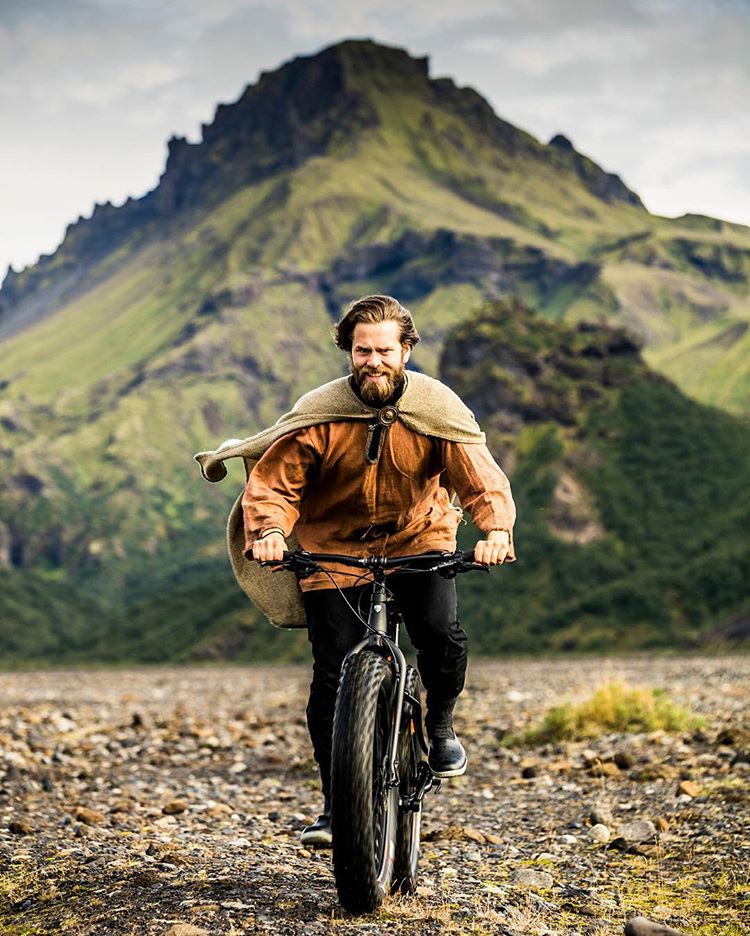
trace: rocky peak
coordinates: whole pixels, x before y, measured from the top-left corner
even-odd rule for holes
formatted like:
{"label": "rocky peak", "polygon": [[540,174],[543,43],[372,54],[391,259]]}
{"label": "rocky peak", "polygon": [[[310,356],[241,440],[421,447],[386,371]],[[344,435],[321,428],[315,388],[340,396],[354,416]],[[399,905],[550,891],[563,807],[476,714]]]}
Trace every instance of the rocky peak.
{"label": "rocky peak", "polygon": [[577,151],[570,139],[559,133],[550,139],[547,149],[551,157],[556,164],[572,169],[593,195],[608,203],[619,201],[645,209],[640,197],[626,186],[619,176],[613,173],[608,173],[592,160]]}

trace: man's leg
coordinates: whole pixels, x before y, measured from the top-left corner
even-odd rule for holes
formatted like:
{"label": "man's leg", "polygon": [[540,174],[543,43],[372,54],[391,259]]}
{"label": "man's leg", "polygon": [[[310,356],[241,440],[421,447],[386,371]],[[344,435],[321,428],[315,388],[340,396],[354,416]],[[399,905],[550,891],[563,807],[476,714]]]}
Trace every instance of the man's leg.
{"label": "man's leg", "polygon": [[430,765],[436,775],[445,777],[461,775],[465,770],[467,761],[465,752],[453,729],[453,711],[458,697],[464,686],[467,658],[467,637],[457,618],[455,579],[446,579],[433,572],[389,577],[388,583],[398,600],[410,638],[417,651],[417,663],[427,694],[427,708],[426,725],[430,743]]}
{"label": "man's leg", "polygon": [[[307,720],[315,759],[319,767],[325,803],[323,813],[314,825],[304,830],[302,840],[310,844],[328,844],[330,840],[330,804],[332,731],[336,694],[342,662],[348,650],[363,637],[364,627],[355,617],[336,588],[303,593],[308,627],[308,637],[312,646],[313,658],[313,673],[307,710]],[[356,609],[361,588],[344,589],[347,598]]]}

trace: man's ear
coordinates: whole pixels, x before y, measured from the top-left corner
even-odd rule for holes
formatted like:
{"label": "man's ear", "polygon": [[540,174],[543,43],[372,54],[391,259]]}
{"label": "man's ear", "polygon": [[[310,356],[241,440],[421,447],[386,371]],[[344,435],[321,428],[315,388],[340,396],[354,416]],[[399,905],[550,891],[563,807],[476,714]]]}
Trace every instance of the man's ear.
{"label": "man's ear", "polygon": [[405,364],[409,361],[411,350],[411,346],[407,343],[402,344],[403,352],[403,363]]}

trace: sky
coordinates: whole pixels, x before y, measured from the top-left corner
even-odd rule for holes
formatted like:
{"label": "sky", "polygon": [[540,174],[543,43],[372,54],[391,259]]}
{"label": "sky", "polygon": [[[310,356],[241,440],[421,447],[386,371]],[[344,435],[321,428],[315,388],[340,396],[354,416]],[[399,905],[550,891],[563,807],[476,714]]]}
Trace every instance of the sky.
{"label": "sky", "polygon": [[296,55],[313,53],[343,38],[371,38],[429,58],[432,77],[447,76],[482,93],[500,116],[545,142],[558,131],[607,170],[618,173],[653,213],[675,216],[691,211],[750,225],[750,0],[461,0],[274,0],[268,3],[225,0],[0,0],[0,280],[11,263],[17,271],[57,248],[69,223],[90,214],[96,202],[120,203],[154,188],[165,165],[167,140],[172,134],[200,140],[201,123],[211,123],[217,103],[237,100],[245,86]]}

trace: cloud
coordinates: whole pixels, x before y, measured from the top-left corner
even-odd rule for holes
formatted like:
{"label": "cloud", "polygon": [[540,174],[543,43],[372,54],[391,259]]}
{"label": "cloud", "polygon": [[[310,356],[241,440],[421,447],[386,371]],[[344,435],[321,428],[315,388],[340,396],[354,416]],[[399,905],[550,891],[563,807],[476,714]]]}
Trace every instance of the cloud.
{"label": "cloud", "polygon": [[544,140],[562,131],[582,150],[634,187],[652,209],[679,213],[690,210],[750,220],[750,175],[747,171],[750,134],[750,3],[745,0],[541,0],[414,0],[406,6],[399,0],[275,0],[274,4],[239,0],[55,0],[2,0],[0,7],[0,100],[4,133],[0,187],[0,271],[10,259],[17,265],[33,261],[39,252],[54,249],[67,223],[90,210],[94,201],[119,201],[153,187],[164,165],[167,138],[175,133],[198,139],[201,124],[211,121],[217,103],[235,100],[258,75],[299,54],[309,54],[344,37],[367,36],[430,57],[433,75],[448,75],[479,90],[503,117]]}

